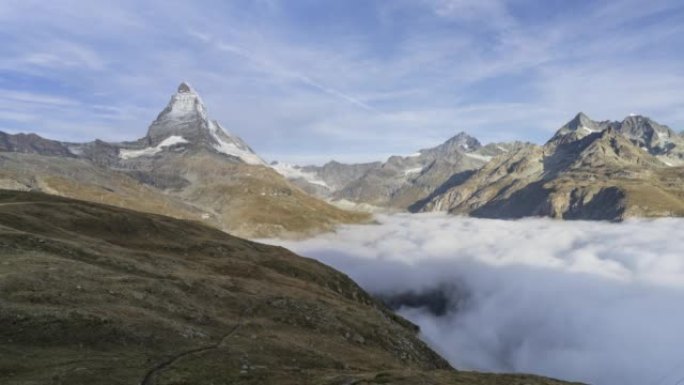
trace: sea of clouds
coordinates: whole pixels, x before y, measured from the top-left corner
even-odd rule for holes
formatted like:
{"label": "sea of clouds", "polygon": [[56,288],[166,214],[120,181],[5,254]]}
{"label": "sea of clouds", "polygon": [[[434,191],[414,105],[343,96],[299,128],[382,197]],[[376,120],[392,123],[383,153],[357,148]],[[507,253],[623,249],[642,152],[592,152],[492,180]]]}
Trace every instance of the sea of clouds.
{"label": "sea of clouds", "polygon": [[348,274],[368,291],[386,298],[412,292],[416,294],[440,292],[446,299],[446,312],[437,313],[425,307],[401,307],[398,312],[421,327],[422,338],[458,368],[485,371],[525,372],[601,385],[684,385],[684,219],[666,219],[614,223],[533,219],[510,221],[465,218],[434,214],[379,216],[380,225],[345,226],[336,232],[303,241],[278,243],[300,254],[320,260]]}

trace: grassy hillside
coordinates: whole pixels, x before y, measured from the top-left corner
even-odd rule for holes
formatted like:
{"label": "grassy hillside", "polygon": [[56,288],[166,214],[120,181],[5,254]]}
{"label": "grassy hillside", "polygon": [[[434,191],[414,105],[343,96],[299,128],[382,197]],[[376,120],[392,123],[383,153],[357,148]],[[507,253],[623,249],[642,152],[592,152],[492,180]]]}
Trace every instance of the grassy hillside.
{"label": "grassy hillside", "polygon": [[282,248],[267,246],[236,238],[201,224],[41,194],[0,190],[0,379],[1,384],[345,384],[558,384],[562,382],[527,376],[488,375],[457,372],[416,337],[417,327],[390,312],[344,275],[316,261],[297,256]]}

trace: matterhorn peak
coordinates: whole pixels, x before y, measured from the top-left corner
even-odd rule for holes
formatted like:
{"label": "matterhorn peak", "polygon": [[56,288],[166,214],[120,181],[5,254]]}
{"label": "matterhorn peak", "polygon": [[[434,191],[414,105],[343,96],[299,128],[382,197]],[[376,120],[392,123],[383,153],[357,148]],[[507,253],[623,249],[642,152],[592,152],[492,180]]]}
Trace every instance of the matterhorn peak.
{"label": "matterhorn peak", "polygon": [[190,85],[186,82],[182,82],[178,87],[177,92],[173,94],[165,109],[161,112],[149,128],[148,137],[152,145],[156,145],[162,140],[170,135],[191,132],[191,136],[196,136],[208,129],[208,122],[206,110],[200,97]]}
{"label": "matterhorn peak", "polygon": [[136,157],[140,154],[157,154],[165,148],[180,145],[195,150],[207,150],[240,159],[243,163],[258,165],[265,165],[264,161],[239,137],[231,134],[221,126],[218,121],[209,119],[203,103],[197,92],[186,82],[182,82],[164,110],[158,116],[149,128],[148,133],[144,140],[148,147],[143,151],[137,151],[132,155],[128,154],[127,157]]}
{"label": "matterhorn peak", "polygon": [[176,94],[172,96],[171,100],[166,110],[163,111],[162,114],[168,110],[168,114],[175,119],[181,119],[186,118],[193,119],[197,117],[206,120],[206,110],[201,99],[195,90],[186,82],[182,82],[179,86]]}
{"label": "matterhorn peak", "polygon": [[184,81],[179,85],[177,92],[180,93],[192,93],[196,94],[195,90],[194,90],[190,84]]}

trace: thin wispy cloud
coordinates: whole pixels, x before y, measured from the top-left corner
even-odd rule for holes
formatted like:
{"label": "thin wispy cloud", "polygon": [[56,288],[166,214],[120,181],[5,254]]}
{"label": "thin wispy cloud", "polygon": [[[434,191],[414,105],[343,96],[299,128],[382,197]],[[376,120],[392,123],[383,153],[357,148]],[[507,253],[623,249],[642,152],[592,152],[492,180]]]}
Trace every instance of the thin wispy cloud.
{"label": "thin wispy cloud", "polygon": [[[636,0],[609,2],[545,2],[493,0],[423,0],[319,2],[299,1],[169,1],[90,3],[68,0],[46,3],[28,0],[4,2],[0,8],[0,89],[77,100],[81,105],[50,111],[39,105],[4,106],[0,129],[15,131],[29,130],[60,138],[123,140],[140,137],[182,79],[189,81],[202,93],[211,113],[230,130],[245,138],[257,151],[282,160],[301,158],[325,161],[328,154],[354,153],[365,159],[388,153],[408,153],[438,143],[463,129],[485,141],[520,139],[540,142],[581,109],[597,119],[619,119],[634,111],[650,116],[677,129],[684,127],[682,111],[684,72],[680,64],[684,7],[675,0],[657,0],[644,7]],[[108,105],[131,114],[118,116],[94,114],[89,105]],[[98,129],[74,129],[85,122]],[[31,125],[21,123],[33,115]]]}
{"label": "thin wispy cloud", "polygon": [[368,111],[378,111],[366,103],[357,98],[325,85],[312,79],[304,74],[285,68],[265,59],[259,57],[245,48],[221,42],[213,42],[211,35],[191,30],[190,34],[207,43],[212,44],[217,50],[227,52],[241,57],[250,62],[274,76],[280,76],[297,80],[318,90],[333,97],[343,100]]}

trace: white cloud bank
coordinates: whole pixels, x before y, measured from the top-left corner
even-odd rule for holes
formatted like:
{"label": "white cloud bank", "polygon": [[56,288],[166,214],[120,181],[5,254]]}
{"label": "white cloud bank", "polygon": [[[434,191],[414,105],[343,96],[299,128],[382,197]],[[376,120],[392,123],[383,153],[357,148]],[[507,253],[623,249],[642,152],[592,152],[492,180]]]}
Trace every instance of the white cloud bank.
{"label": "white cloud bank", "polygon": [[421,326],[423,338],[458,368],[479,370],[528,372],[600,385],[664,385],[684,383],[684,240],[684,220],[631,221],[621,224],[590,222],[564,222],[538,219],[506,221],[459,218],[430,214],[380,217],[381,226],[347,226],[335,233],[304,241],[282,244],[298,253],[321,260],[347,273],[365,288],[375,294],[388,295],[441,288],[449,298],[447,314],[437,316],[422,308],[401,308],[399,312]]}

